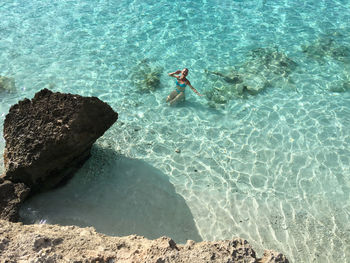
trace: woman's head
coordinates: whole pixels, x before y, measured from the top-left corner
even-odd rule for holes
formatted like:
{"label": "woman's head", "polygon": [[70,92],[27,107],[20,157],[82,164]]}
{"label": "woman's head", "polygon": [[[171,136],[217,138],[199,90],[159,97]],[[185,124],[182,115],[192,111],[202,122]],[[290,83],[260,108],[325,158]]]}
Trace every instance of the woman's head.
{"label": "woman's head", "polygon": [[186,68],[185,68],[181,71],[182,75],[182,76],[186,77],[188,74],[189,70]]}

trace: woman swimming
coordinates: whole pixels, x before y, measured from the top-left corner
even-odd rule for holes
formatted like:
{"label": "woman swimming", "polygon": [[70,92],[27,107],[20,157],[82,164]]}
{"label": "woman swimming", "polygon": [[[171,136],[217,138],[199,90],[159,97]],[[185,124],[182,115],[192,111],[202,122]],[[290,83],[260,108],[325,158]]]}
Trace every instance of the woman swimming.
{"label": "woman swimming", "polygon": [[[177,79],[176,82],[176,86],[175,90],[171,92],[169,96],[167,97],[166,102],[170,102],[170,105],[175,105],[177,102],[185,100],[185,87],[188,86],[199,96],[204,96],[198,92],[195,88],[193,88],[190,82],[186,77],[188,74],[189,70],[185,67],[182,71],[178,70],[172,73],[168,73],[168,75]],[[181,74],[181,75],[178,74],[182,73]]]}

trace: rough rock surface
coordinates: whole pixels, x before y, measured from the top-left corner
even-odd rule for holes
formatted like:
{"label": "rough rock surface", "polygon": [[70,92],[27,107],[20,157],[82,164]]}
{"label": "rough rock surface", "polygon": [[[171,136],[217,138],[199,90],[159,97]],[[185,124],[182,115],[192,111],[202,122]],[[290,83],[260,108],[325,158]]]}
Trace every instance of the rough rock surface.
{"label": "rough rock surface", "polygon": [[17,221],[19,216],[18,214],[19,206],[24,200],[27,196],[30,190],[22,183],[15,184],[10,181],[0,178],[0,218],[12,221]]}
{"label": "rough rock surface", "polygon": [[58,93],[54,93],[47,89],[42,89],[32,100],[26,99],[11,107],[4,123],[4,137],[6,141],[4,156],[5,174],[4,178],[15,183],[24,183],[34,192],[51,188],[55,186],[64,179],[70,177],[90,155],[91,145],[118,119],[118,114],[107,104],[95,97],[84,97],[77,95]]}
{"label": "rough rock surface", "polygon": [[194,241],[189,241],[184,245],[177,245],[171,238],[164,237],[154,240],[149,240],[143,237],[133,235],[125,237],[112,237],[103,235],[95,232],[94,228],[81,228],[73,226],[42,225],[23,225],[19,223],[11,223],[0,219],[0,253],[2,262],[122,262],[152,262],[156,263],[167,262],[189,262],[193,263],[202,262],[212,262],[269,263],[277,262],[282,263],[289,262],[284,256],[274,251],[265,251],[266,257],[261,259],[257,259],[254,251],[247,241],[239,238],[228,241],[206,242],[195,243]]}
{"label": "rough rock surface", "polygon": [[271,250],[265,250],[264,253],[263,257],[260,261],[260,262],[269,263],[281,263],[288,262],[287,258],[282,254],[278,252]]}

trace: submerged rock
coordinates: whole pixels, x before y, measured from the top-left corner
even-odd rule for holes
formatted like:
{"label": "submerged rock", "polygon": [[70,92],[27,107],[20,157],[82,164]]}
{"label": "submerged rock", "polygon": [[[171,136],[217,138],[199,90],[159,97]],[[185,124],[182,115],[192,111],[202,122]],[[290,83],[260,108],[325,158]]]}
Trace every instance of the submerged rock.
{"label": "submerged rock", "polygon": [[3,91],[11,92],[15,91],[16,87],[15,86],[15,82],[14,78],[4,77],[6,76],[0,76],[0,92]]}
{"label": "submerged rock", "polygon": [[341,93],[350,91],[350,80],[346,80],[344,81],[339,81],[331,84],[331,85],[329,89],[332,92]]}
{"label": "submerged rock", "polygon": [[252,50],[249,56],[247,63],[243,68],[250,73],[260,74],[261,75],[268,76],[272,74],[281,76],[287,77],[297,68],[297,63],[290,58],[283,52],[279,51],[276,47],[273,48],[270,47],[266,48],[259,48]]}
{"label": "submerged rock", "polygon": [[[249,94],[254,95],[256,95],[263,91],[267,86],[268,84],[268,82],[263,76],[250,74],[244,80],[244,82],[243,87],[247,90]],[[244,91],[242,88],[242,92]]]}
{"label": "submerged rock", "polygon": [[90,155],[91,145],[118,119],[118,114],[107,104],[94,97],[84,97],[77,95],[58,93],[54,93],[47,89],[42,89],[32,100],[26,99],[11,107],[4,121],[4,136],[6,143],[4,153],[5,179],[17,183],[24,183],[34,192],[48,189],[54,187],[63,180],[70,177],[85,161]]}
{"label": "submerged rock", "polygon": [[171,239],[167,237],[161,237],[154,240],[150,240],[140,236],[133,235],[125,237],[112,237],[103,235],[95,232],[94,228],[82,228],[71,226],[48,225],[44,224],[38,225],[26,225],[11,223],[6,221],[0,220],[0,233],[3,233],[3,238],[0,237],[0,253],[4,262],[15,262],[19,261],[28,262],[124,262],[189,262],[200,263],[208,262],[219,263],[226,262],[249,263],[288,263],[288,259],[283,254],[270,250],[264,251],[264,257],[259,259],[252,247],[246,240],[239,238],[233,238],[233,240],[196,242],[189,240],[185,245],[177,244]]}
{"label": "submerged rock", "polygon": [[215,106],[215,104],[225,104],[235,95],[236,89],[235,91],[235,86],[222,84],[222,86],[218,87],[214,87],[206,92],[205,93],[205,94],[209,100],[209,101],[215,103],[211,106]]}
{"label": "submerged rock", "polygon": [[331,58],[341,62],[350,63],[350,46],[343,45],[341,39],[343,35],[334,34],[328,35],[322,35],[315,41],[306,45],[301,45],[302,52],[306,54],[309,58],[313,59],[321,63],[325,62],[326,58]]}
{"label": "submerged rock", "polygon": [[232,72],[231,72],[227,75],[224,74],[220,72],[214,71],[210,71],[206,70],[204,71],[208,74],[218,75],[216,76],[222,77],[224,81],[228,83],[235,84],[242,83],[243,81],[241,77],[238,73]]}
{"label": "submerged rock", "polygon": [[145,59],[138,63],[136,67],[134,67],[133,72],[131,75],[131,79],[135,87],[136,86],[140,92],[150,92],[155,90],[160,87],[160,78],[163,71],[162,68],[158,67],[154,67],[150,65],[147,59]]}
{"label": "submerged rock", "polygon": [[292,84],[293,82],[290,77],[290,74],[296,69],[297,64],[284,53],[279,51],[275,48],[259,48],[251,51],[244,63],[232,67],[224,72],[212,71],[206,70],[206,74],[217,77],[211,89],[206,92],[206,94],[210,104],[224,104],[226,103],[235,97],[241,97],[246,93],[252,95],[256,95],[264,91],[268,87],[281,87],[286,85],[284,84]]}
{"label": "submerged rock", "polygon": [[205,72],[210,76],[214,76],[214,77],[218,76],[212,84],[211,89],[207,90],[205,93],[209,101],[209,106],[215,107],[218,105],[224,105],[230,100],[235,97],[239,97],[243,94],[246,89],[246,86],[244,86],[242,76],[233,68],[228,71],[228,73],[224,73],[217,71],[210,71],[206,70]]}

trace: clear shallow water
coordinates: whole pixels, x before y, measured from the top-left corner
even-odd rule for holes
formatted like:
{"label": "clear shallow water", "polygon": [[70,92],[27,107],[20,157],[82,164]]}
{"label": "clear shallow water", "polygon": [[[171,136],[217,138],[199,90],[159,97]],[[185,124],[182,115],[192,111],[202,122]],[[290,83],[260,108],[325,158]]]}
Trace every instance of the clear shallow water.
{"label": "clear shallow water", "polygon": [[[10,106],[25,97],[31,97],[43,87],[50,87],[54,90],[98,97],[107,102],[119,113],[120,119],[96,144],[91,159],[70,183],[61,189],[39,196],[26,204],[22,211],[27,220],[66,224],[95,225],[99,231],[111,234],[140,234],[153,238],[163,234],[172,236],[177,241],[192,239],[217,240],[240,236],[247,239],[260,253],[264,247],[283,251],[294,262],[345,262],[350,259],[350,180],[349,176],[350,140],[350,91],[334,92],[349,80],[350,70],[346,47],[350,47],[350,3],[346,1],[244,1],[158,2],[157,1],[88,1],[84,2],[68,1],[53,2],[45,1],[2,1],[0,7],[2,18],[0,24],[0,74],[16,78],[17,92],[0,94],[1,125]],[[165,74],[187,66],[190,70],[189,79],[198,90],[204,93],[223,84],[221,78],[206,74],[206,70],[226,73],[234,66],[241,68],[246,63],[253,67],[258,61],[249,59],[250,52],[258,48],[273,48],[291,58],[297,65],[287,79],[280,79],[260,94],[234,97],[225,105],[214,108],[209,106],[206,97],[198,97],[188,89],[186,102],[174,108],[166,106],[163,100],[174,87],[174,81]],[[131,77],[145,59],[149,66],[163,68],[160,80],[160,88],[150,93],[139,93]],[[4,141],[1,137],[0,150],[4,149]]]}

